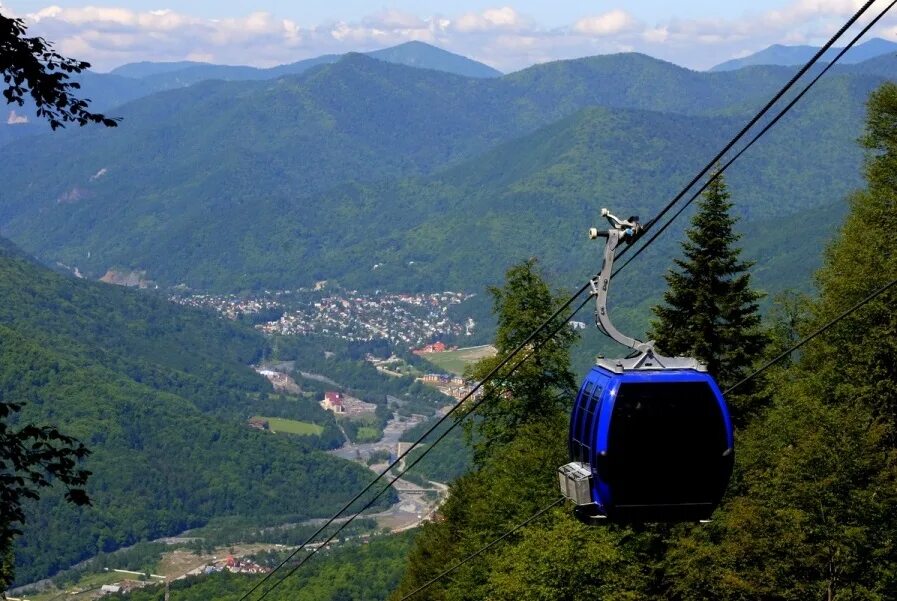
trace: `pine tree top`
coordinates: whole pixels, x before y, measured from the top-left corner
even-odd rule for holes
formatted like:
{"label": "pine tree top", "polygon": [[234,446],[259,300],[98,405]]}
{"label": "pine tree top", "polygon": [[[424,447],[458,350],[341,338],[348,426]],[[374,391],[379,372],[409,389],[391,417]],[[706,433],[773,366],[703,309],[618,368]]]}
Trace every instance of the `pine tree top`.
{"label": "pine tree top", "polygon": [[741,250],[736,244],[741,237],[733,230],[737,220],[731,213],[733,205],[724,177],[719,175],[712,179],[699,199],[698,208],[682,244],[683,256],[674,260],[674,266],[665,277],[668,285],[663,304],[653,308],[657,318],[652,324],[652,335],[663,354],[694,357],[707,365],[709,371],[724,387],[740,378],[766,345],[766,337],[760,330],[759,300],[762,296],[751,288],[748,270],[753,264],[740,259]]}

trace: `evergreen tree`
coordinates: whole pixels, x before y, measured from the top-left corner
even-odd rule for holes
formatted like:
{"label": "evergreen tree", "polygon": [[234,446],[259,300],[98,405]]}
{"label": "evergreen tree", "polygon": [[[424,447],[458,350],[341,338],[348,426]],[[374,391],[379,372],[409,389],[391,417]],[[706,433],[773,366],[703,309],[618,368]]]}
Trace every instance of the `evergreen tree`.
{"label": "evergreen tree", "polygon": [[[897,316],[893,291],[878,298],[832,327],[805,347],[796,364],[775,376],[775,391],[770,408],[741,432],[737,443],[740,478],[710,527],[694,530],[674,542],[666,566],[671,597],[679,599],[840,599],[891,600],[897,587],[897,429],[894,409],[897,404]],[[818,277],[820,298],[811,304],[809,321],[791,320],[805,336],[897,276],[897,203],[897,85],[888,83],[869,96],[866,134],[860,141],[868,150],[865,168],[867,188],[850,196],[851,209],[839,236],[831,243]]]}
{"label": "evergreen tree", "polygon": [[[846,308],[897,277],[897,203],[897,85],[889,82],[870,94],[866,130],[860,142],[867,151],[865,166],[866,188],[850,196],[850,210],[839,237],[827,250],[826,262],[817,277],[821,293],[815,312],[815,327],[833,318]],[[870,406],[876,416],[886,420],[891,428],[893,442],[897,442],[897,313],[895,309],[895,294],[892,290],[845,319],[807,350],[806,357],[815,364],[818,371],[827,370],[830,389],[821,393],[843,400],[860,400]]]}
{"label": "evergreen tree", "polygon": [[662,354],[695,357],[707,365],[709,371],[724,389],[740,380],[768,342],[761,328],[758,300],[763,296],[751,288],[748,270],[752,264],[740,259],[740,249],[734,246],[741,237],[732,230],[737,220],[730,214],[732,206],[728,190],[722,175],[718,175],[710,183],[699,200],[699,208],[687,233],[687,240],[682,244],[684,257],[674,261],[677,268],[665,275],[669,287],[664,296],[664,304],[653,308],[657,318],[652,324],[652,336]]}

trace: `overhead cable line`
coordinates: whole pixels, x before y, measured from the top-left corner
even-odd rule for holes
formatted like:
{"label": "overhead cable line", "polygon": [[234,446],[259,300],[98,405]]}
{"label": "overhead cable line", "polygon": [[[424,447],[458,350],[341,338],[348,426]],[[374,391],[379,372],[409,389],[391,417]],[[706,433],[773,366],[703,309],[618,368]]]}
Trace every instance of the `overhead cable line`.
{"label": "overhead cable line", "polygon": [[[490,380],[584,292],[591,286],[591,282],[583,285],[575,294],[556,310],[554,314],[534,331],[497,365],[466,395],[383,471],[275,568],[241,597],[238,601],[244,601],[307,546],[325,529],[333,523],[399,463],[429,435],[439,427],[486,383]],[[845,24],[792,78],[706,166],[692,180],[661,212],[646,224],[645,231],[649,228],[678,202],[740,139],[793,85],[805,73],[809,70],[829,47],[873,4],[875,0],[868,0]],[[306,559],[315,553],[316,549],[284,577],[260,596],[259,601],[299,568]],[[340,526],[322,546],[326,544],[359,514],[356,514]],[[430,446],[426,449],[424,454],[446,435],[455,426],[453,425]],[[402,472],[406,471],[422,458],[423,454]],[[377,499],[388,486],[373,498]],[[516,369],[524,361],[520,361],[512,370]],[[372,504],[372,499],[362,511]],[[524,360],[533,354],[534,349]],[[542,343],[552,338],[553,334]]]}
{"label": "overhead cable line", "polygon": [[[665,214],[734,146],[793,85],[843,34],[875,1],[871,0],[864,4],[857,12],[772,99],[663,210],[645,225],[645,231],[656,223]],[[616,275],[661,234],[678,215],[706,188],[710,181],[719,175],[783,117],[836,62],[896,4],[897,0],[893,0],[887,7],[858,33],[813,80],[744,147],[710,178],[668,222],[625,263],[611,275]],[[872,293],[784,352],[778,355],[751,374],[726,390],[724,394],[728,394],[760,374],[872,300],[897,284],[897,278]],[[406,601],[507,538],[562,502],[562,498],[554,501],[508,531],[403,597],[401,601]],[[625,247],[619,254],[625,252]]]}
{"label": "overhead cable line", "polygon": [[799,349],[816,337],[823,333],[842,319],[848,316],[866,304],[896,285],[897,285],[897,278],[874,291],[835,318],[825,324],[785,351],[776,356],[754,372],[737,383],[723,393],[727,394],[752,379],[795,351]]}
{"label": "overhead cable line", "polygon": [[[855,304],[789,348],[737,383],[727,389],[724,393],[726,395],[743,385],[829,329],[841,320],[847,317],[897,284],[897,277],[893,280],[877,289]],[[418,593],[426,589],[470,561],[529,524],[566,499],[562,497],[547,505],[489,543],[459,561],[451,567],[404,596],[400,601],[406,601]]]}
{"label": "overhead cable line", "polygon": [[[638,249],[629,259],[614,271],[612,275],[615,276],[637,257],[665,231],[675,219],[679,217],[708,186],[770,129],[804,96],[829,69],[833,66],[876,24],[897,4],[897,0],[893,0],[854,37],[793,99],[742,148],[713,174],[704,183],[674,215],[642,245]],[[617,256],[622,256],[628,247],[625,247]],[[651,221],[656,222],[657,218]]]}
{"label": "overhead cable line", "polygon": [[[468,416],[475,412],[480,405],[489,397],[484,395],[473,402],[467,412],[458,418],[430,444],[423,449],[422,453],[396,475],[363,507],[343,522],[339,526],[327,539],[314,548],[293,567],[288,573],[261,594],[256,601],[260,601],[292,575],[320,549],[325,547],[346,527],[366,510],[399,479],[419,462],[443,439]],[[532,346],[527,353],[506,373],[501,377],[508,377],[553,338],[592,297],[588,296],[547,336]],[[457,406],[464,403],[475,391],[471,391]],[[301,547],[290,555],[287,561],[298,553]],[[580,295],[581,291],[572,297],[571,301]],[[393,468],[391,466],[382,473],[387,473]],[[562,308],[569,307],[570,300]],[[286,561],[280,564],[275,570],[284,565]],[[409,450],[401,456],[408,455]],[[306,541],[303,546],[307,545],[310,541]],[[486,383],[484,379],[480,384]]]}
{"label": "overhead cable line", "polygon": [[645,224],[644,229],[648,230],[678,202],[682,199],[689,190],[705,176],[742,137],[778,102],[805,73],[810,70],[822,56],[844,33],[852,25],[874,4],[876,0],[867,0],[857,11],[810,59],[766,104],[710,161],[704,167],[657,215]]}
{"label": "overhead cable line", "polygon": [[[547,319],[498,364],[442,417],[437,421],[366,486],[329,519],[323,525],[276,567],[244,594],[238,601],[244,601],[263,584],[271,578],[275,572],[279,570],[289,562],[372,488],[380,480],[395,467],[433,432],[445,422],[471,398],[518,354],[524,349],[556,319],[584,292],[592,285],[588,282],[584,285],[566,301]],[[552,337],[561,328],[558,328],[538,346],[539,348]],[[344,522],[336,532],[337,534],[349,522]],[[373,502],[369,502],[362,511],[370,506]],[[259,599],[265,597],[266,591]],[[565,325],[569,317],[561,325]],[[442,439],[444,435],[439,437],[437,441]],[[478,406],[479,400],[474,406]],[[585,303],[589,300],[587,296]],[[381,492],[374,499],[380,496]]]}
{"label": "overhead cable line", "polygon": [[856,22],[876,0],[867,0],[857,11],[811,58],[766,104],[703,168],[660,212],[642,227],[646,232],[661,218],[699,181],[719,162],[722,158],[788,91],[822,56],[843,34],[846,30]]}

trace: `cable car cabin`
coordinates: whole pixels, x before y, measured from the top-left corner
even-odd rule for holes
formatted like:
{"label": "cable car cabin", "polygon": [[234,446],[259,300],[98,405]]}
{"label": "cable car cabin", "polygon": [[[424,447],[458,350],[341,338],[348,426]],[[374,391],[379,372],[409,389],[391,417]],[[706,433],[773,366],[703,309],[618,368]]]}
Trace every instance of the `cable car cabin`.
{"label": "cable car cabin", "polygon": [[588,523],[601,518],[625,522],[655,522],[697,521],[708,519],[721,500],[733,468],[733,434],[729,413],[721,393],[712,377],[696,369],[643,369],[625,370],[608,362],[591,369],[578,393],[571,418],[569,440],[571,463],[560,469],[561,487],[578,504],[576,515]]}
{"label": "cable car cabin", "polygon": [[723,396],[712,377],[696,359],[687,357],[664,357],[655,353],[653,341],[643,342],[617,331],[609,317],[606,304],[616,251],[619,244],[631,244],[645,232],[636,216],[623,221],[604,209],[600,210],[611,226],[605,233],[590,227],[589,239],[605,238],[602,271],[590,281],[591,294],[596,300],[596,325],[604,334],[635,352],[625,359],[599,360],[588,374],[577,396],[570,422],[569,447],[571,462],[558,469],[561,492],[576,504],[574,514],[585,523],[597,523],[605,519],[624,522],[666,522],[707,520],[722,498],[733,468],[734,454],[732,424]]}

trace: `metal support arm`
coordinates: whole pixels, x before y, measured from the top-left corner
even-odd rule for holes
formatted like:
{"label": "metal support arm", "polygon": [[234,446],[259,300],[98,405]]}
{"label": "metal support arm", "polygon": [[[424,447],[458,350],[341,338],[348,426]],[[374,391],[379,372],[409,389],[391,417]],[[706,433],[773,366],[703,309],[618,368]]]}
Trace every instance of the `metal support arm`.
{"label": "metal support arm", "polygon": [[654,350],[654,341],[643,342],[623,334],[614,326],[609,317],[607,307],[608,292],[616,250],[621,243],[631,244],[641,235],[642,229],[636,216],[624,221],[610,214],[605,207],[601,212],[602,216],[607,218],[612,227],[605,231],[600,231],[596,228],[590,228],[589,239],[606,238],[602,267],[600,273],[590,281],[591,293],[596,299],[596,324],[600,330],[616,342],[634,350],[638,353],[635,357],[610,361],[602,360],[600,363],[613,370],[637,369],[682,368],[706,370],[704,366],[694,359],[682,357],[664,357],[656,354]]}
{"label": "metal support arm", "polygon": [[621,344],[640,352],[646,352],[652,349],[653,343],[644,343],[634,338],[624,335],[612,324],[607,311],[607,298],[610,279],[613,268],[615,250],[626,232],[620,229],[612,228],[607,231],[605,235],[607,239],[605,244],[603,264],[600,274],[591,280],[591,291],[596,299],[596,321],[599,328],[612,339]]}

